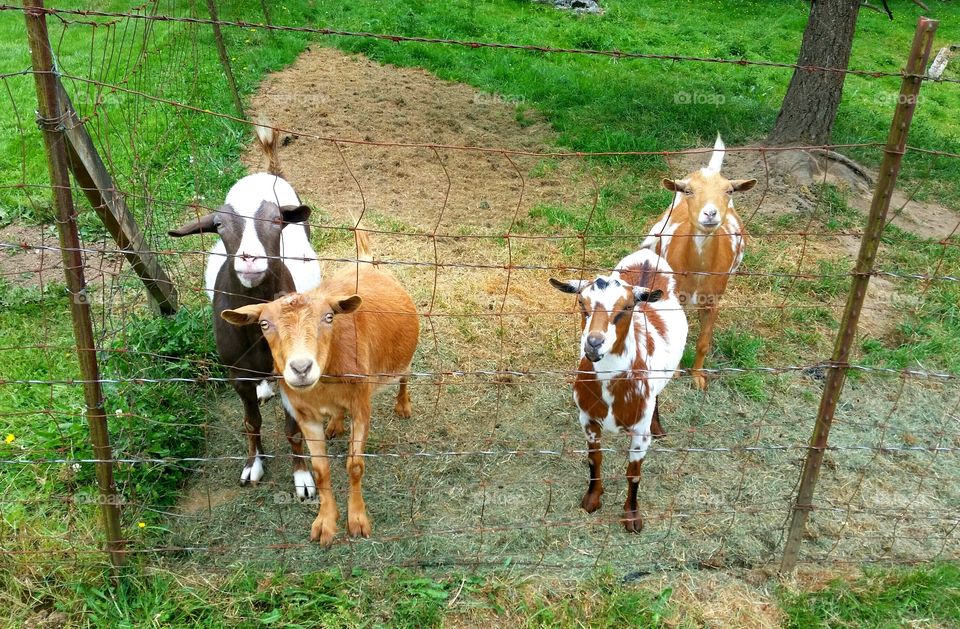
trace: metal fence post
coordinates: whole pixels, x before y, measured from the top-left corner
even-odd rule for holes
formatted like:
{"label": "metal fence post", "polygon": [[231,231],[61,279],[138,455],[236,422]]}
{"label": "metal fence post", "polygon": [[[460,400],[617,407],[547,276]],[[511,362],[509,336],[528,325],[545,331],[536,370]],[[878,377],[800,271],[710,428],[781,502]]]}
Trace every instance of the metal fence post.
{"label": "metal fence post", "polygon": [[63,132],[56,77],[42,0],[26,0],[24,8],[38,103],[38,122],[42,130],[47,155],[51,186],[57,211],[57,225],[67,287],[71,297],[71,313],[80,370],[83,379],[87,421],[92,445],[100,496],[100,505],[106,537],[106,548],[114,567],[122,565],[124,557],[118,498],[113,478],[112,454],[103,402],[90,309],[86,296],[83,262],[71,190],[66,139]]}
{"label": "metal fence post", "polygon": [[218,53],[240,118],[245,118],[244,108],[238,90],[232,70],[232,66],[224,43],[215,0],[207,0],[208,11],[212,21],[212,25]]}
{"label": "metal fence post", "polygon": [[809,512],[813,509],[813,496],[834,416],[849,365],[848,359],[855,340],[858,324],[868,285],[906,145],[906,140],[939,21],[920,17],[903,78],[864,232],[845,309],[836,340],[812,436],[800,479],[797,496],[795,500],[781,564],[781,572],[790,572],[796,566]]}

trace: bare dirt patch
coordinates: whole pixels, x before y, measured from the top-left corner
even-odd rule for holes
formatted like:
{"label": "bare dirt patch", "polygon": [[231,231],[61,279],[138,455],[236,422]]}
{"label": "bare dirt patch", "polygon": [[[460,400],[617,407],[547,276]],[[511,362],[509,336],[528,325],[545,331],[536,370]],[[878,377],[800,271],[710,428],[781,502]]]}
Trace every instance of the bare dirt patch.
{"label": "bare dirt patch", "polygon": [[[56,230],[53,225],[25,225],[21,223],[13,223],[0,229],[0,280],[16,286],[40,288],[47,284],[64,282],[63,263]],[[123,262],[123,256],[109,251],[117,248],[108,241],[83,244],[84,272],[87,283],[93,285],[108,283],[119,275]]]}
{"label": "bare dirt patch", "polygon": [[[575,164],[546,164],[544,176],[529,178],[529,173],[541,159],[493,152],[339,144],[302,134],[386,143],[419,143],[542,152],[554,150],[556,137],[542,117],[532,110],[519,111],[514,103],[471,87],[439,79],[423,70],[392,67],[318,46],[302,55],[293,65],[267,79],[250,107],[281,127],[299,132],[286,134],[281,157],[285,174],[301,195],[340,219],[348,209],[357,215],[365,209],[428,231],[436,228],[442,232],[463,226],[500,227],[518,211],[525,212],[538,202],[573,204],[584,199],[583,187],[570,184],[581,177]],[[248,153],[244,163],[262,169],[262,156],[255,151]]]}

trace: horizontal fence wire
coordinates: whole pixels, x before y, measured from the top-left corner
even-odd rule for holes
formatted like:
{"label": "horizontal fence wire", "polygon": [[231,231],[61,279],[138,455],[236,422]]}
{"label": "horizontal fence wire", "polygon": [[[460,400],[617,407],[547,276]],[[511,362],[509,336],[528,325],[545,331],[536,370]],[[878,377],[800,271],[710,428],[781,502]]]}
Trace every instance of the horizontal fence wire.
{"label": "horizontal fence wire", "polygon": [[[681,177],[704,165],[713,149],[574,151],[449,137],[391,140],[382,128],[347,127],[299,118],[262,90],[250,98],[249,111],[268,110],[281,140],[280,156],[293,186],[314,211],[307,223],[325,275],[359,264],[354,232],[370,235],[378,268],[397,277],[413,296],[422,335],[409,377],[415,415],[398,419],[389,393],[375,399],[363,489],[374,528],[369,539],[349,537],[344,517],[331,548],[322,550],[308,540],[319,502],[293,483],[295,465],[329,460],[334,494],[346,515],[351,436],[330,435],[325,453],[291,453],[280,399],[263,404],[264,476],[255,486],[239,486],[250,434],[231,383],[281,380],[272,372],[232,376],[218,358],[203,267],[224,255],[211,250],[215,236],[170,239],[167,231],[219,208],[230,184],[243,173],[266,168],[245,117],[208,106],[206,78],[182,74],[212,46],[211,26],[317,38],[336,37],[529,53],[841,73],[879,82],[913,75],[883,70],[828,68],[777,62],[424,37],[206,18],[165,1],[126,12],[47,7],[57,76],[74,102],[78,117],[34,121],[35,103],[18,95],[34,80],[32,69],[2,74],[0,96],[15,110],[21,166],[2,171],[0,202],[42,217],[51,188],[35,158],[36,125],[89,132],[146,244],[176,285],[182,308],[170,318],[156,316],[123,248],[104,231],[78,183],[72,189],[79,215],[82,254],[87,285],[81,294],[67,295],[56,232],[25,224],[0,230],[0,328],[9,330],[0,344],[0,460],[5,518],[12,531],[0,543],[3,560],[63,564],[104,558],[95,515],[106,499],[121,509],[124,538],[119,552],[173,570],[223,570],[236,563],[305,570],[326,566],[476,568],[582,573],[610,565],[630,576],[677,569],[735,569],[773,565],[779,558],[826,372],[842,368],[848,372],[803,548],[802,561],[825,565],[916,562],[960,557],[959,373],[943,353],[956,314],[959,214],[947,207],[929,233],[913,234],[900,216],[931,205],[940,164],[960,154],[911,145],[910,192],[894,202],[865,307],[855,363],[839,365],[828,361],[864,225],[861,191],[838,192],[829,165],[808,190],[785,183],[773,159],[802,150],[817,156],[849,151],[873,164],[885,148],[882,142],[779,147],[729,146],[724,174],[760,180],[754,191],[735,197],[748,252],[721,302],[706,394],[694,389],[690,355],[679,370],[637,370],[633,377],[672,380],[660,398],[665,437],[648,446],[640,484],[641,535],[624,533],[620,505],[629,485],[624,466],[638,452],[624,435],[604,434],[595,448],[585,441],[570,388],[580,369],[580,314],[573,297],[552,290],[549,277],[588,279],[614,270],[620,257],[636,249],[671,201],[658,187],[661,176]],[[70,299],[90,304],[100,376],[93,381],[77,374],[69,315]],[[113,453],[99,458],[86,437],[82,385],[101,384]],[[591,474],[582,463],[591,449],[603,455],[604,507],[591,515],[578,508]],[[641,204],[628,194],[608,200],[628,168],[608,159],[651,160]],[[236,164],[209,166],[211,127],[245,147]],[[96,493],[96,465],[111,464],[118,487],[109,497]],[[388,385],[402,374],[356,372],[341,378]],[[71,57],[62,42],[78,33],[90,39],[89,52]],[[690,305],[690,347],[695,343],[702,306]],[[20,16],[24,8],[0,4],[0,15]],[[166,135],[187,140],[168,147]]]}

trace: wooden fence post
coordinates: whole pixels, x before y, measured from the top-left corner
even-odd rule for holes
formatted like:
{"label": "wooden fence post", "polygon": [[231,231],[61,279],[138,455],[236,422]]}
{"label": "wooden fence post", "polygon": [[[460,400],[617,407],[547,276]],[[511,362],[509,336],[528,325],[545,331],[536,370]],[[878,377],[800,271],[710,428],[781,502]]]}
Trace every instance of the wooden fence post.
{"label": "wooden fence post", "polygon": [[238,90],[232,70],[232,66],[224,43],[215,0],[207,0],[208,11],[212,21],[212,26],[219,56],[240,118],[245,118],[244,108]]}
{"label": "wooden fence post", "polygon": [[51,186],[57,211],[57,225],[67,287],[71,297],[70,305],[76,346],[83,383],[88,427],[93,448],[106,540],[106,549],[115,568],[124,561],[123,541],[120,523],[119,500],[113,478],[112,454],[106,420],[89,304],[86,295],[81,249],[71,191],[66,140],[62,128],[62,110],[59,103],[57,83],[42,0],[25,0],[25,16],[38,101],[39,123],[42,130],[47,155]]}
{"label": "wooden fence post", "polygon": [[73,107],[59,77],[54,77],[56,83],[62,133],[67,142],[69,165],[75,179],[94,210],[146,288],[151,305],[165,315],[173,315],[178,307],[178,297],[174,284],[162,267],[156,255],[150,248],[94,145],[93,141]]}
{"label": "wooden fence post", "polygon": [[864,232],[842,321],[840,325],[813,432],[801,475],[797,496],[794,502],[780,570],[789,573],[796,566],[809,512],[813,509],[813,496],[834,416],[849,365],[848,361],[855,339],[859,319],[887,215],[906,145],[906,140],[939,21],[920,17],[903,78]]}

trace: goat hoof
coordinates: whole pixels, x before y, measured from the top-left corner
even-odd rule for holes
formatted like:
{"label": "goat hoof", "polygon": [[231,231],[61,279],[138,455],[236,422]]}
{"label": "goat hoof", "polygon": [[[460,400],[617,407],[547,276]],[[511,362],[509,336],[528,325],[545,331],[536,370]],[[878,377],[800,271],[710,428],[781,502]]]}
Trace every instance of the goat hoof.
{"label": "goat hoof", "polygon": [[317,494],[316,486],[312,472],[305,470],[296,470],[294,474],[295,491],[298,498],[302,501],[314,498]]}
{"label": "goat hoof", "polygon": [[317,517],[312,524],[310,537],[311,541],[319,542],[323,547],[328,548],[332,545],[334,537],[337,531],[335,521],[330,521],[321,517]]}
{"label": "goat hoof", "polygon": [[263,478],[264,474],[263,461],[258,457],[254,457],[253,460],[244,467],[240,479],[241,486],[245,486],[249,484],[255,485]]}
{"label": "goat hoof", "polygon": [[364,513],[357,515],[350,515],[348,519],[348,532],[353,537],[360,537],[369,538],[371,533],[372,527],[371,523],[367,515]]}
{"label": "goat hoof", "polygon": [[395,409],[396,414],[403,418],[408,418],[412,417],[412,405],[408,402],[405,404],[399,402],[395,405]]}
{"label": "goat hoof", "polygon": [[625,511],[623,515],[622,522],[627,533],[640,533],[643,528],[643,520],[638,511]]}
{"label": "goat hoof", "polygon": [[603,492],[602,490],[594,493],[588,492],[583,496],[581,503],[581,508],[583,509],[588,513],[592,513],[601,508],[601,496]]}
{"label": "goat hoof", "polygon": [[695,389],[702,391],[706,391],[708,387],[707,379],[704,375],[700,374],[695,374],[693,377],[693,385]]}

